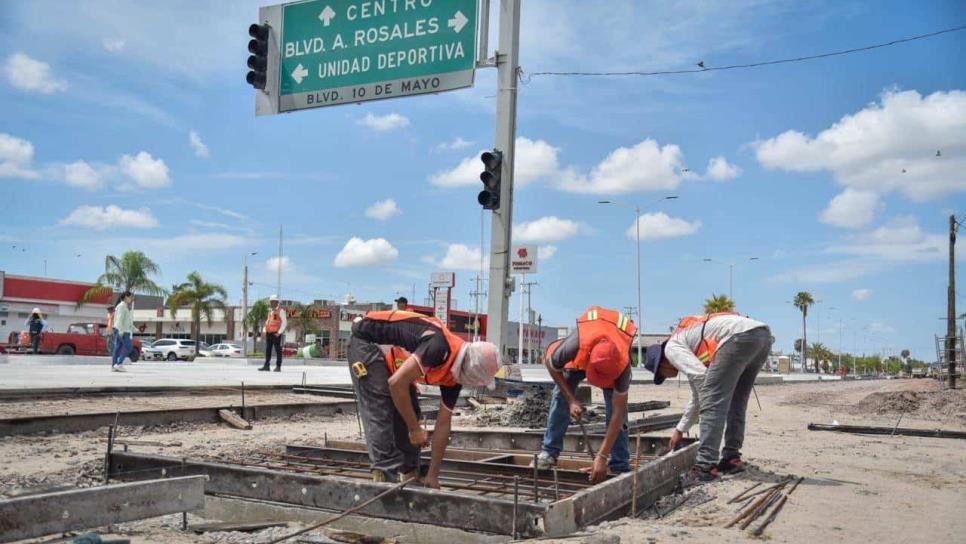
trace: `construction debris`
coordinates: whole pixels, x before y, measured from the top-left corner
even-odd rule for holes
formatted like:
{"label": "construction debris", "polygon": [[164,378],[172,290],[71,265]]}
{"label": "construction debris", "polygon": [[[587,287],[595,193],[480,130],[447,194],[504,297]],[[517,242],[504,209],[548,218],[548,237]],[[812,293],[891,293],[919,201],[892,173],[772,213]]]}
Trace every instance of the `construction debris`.
{"label": "construction debris", "polygon": [[861,426],[843,425],[830,425],[809,423],[807,429],[813,431],[828,431],[859,434],[888,435],[941,438],[966,439],[966,432],[960,431],[951,431],[939,429],[932,430],[891,427]]}
{"label": "construction debris", "polygon": [[216,522],[191,525],[188,529],[198,534],[217,532],[233,531],[242,532],[252,532],[274,527],[283,527],[289,525],[285,522],[269,521],[253,521],[249,522]]}
{"label": "construction debris", "polygon": [[220,418],[234,427],[244,430],[251,430],[252,426],[251,423],[242,418],[233,412],[226,409],[223,409],[218,412]]}

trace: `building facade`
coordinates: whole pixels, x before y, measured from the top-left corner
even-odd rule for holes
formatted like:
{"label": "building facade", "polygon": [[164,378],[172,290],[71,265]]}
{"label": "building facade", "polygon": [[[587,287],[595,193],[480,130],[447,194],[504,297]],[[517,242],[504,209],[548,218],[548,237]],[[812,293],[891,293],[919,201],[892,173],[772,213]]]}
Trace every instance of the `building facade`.
{"label": "building facade", "polygon": [[0,342],[7,342],[11,340],[11,335],[16,335],[25,329],[25,322],[33,308],[39,308],[43,314],[50,330],[65,333],[69,324],[80,322],[106,322],[108,304],[112,302],[112,295],[108,293],[77,309],[76,306],[81,297],[94,284],[27,276],[13,275],[0,271]]}

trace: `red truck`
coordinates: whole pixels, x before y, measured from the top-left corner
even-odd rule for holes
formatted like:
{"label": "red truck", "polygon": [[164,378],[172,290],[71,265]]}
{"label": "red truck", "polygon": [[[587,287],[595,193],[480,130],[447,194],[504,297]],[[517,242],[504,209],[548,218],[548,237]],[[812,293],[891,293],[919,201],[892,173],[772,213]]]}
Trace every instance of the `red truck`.
{"label": "red truck", "polygon": [[[83,322],[70,324],[66,333],[42,332],[39,347],[41,353],[51,354],[97,356],[104,356],[111,355],[108,351],[108,336],[106,325],[102,323]],[[135,338],[132,342],[133,347],[129,357],[132,362],[140,360],[142,343]],[[30,351],[30,342],[29,333],[23,332],[20,336],[20,352]]]}

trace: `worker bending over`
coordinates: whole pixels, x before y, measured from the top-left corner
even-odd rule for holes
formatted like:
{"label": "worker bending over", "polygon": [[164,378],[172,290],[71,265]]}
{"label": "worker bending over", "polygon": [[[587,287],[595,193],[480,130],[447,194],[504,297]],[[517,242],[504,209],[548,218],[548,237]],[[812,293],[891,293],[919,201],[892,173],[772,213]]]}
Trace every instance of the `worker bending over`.
{"label": "worker bending over", "polygon": [[[424,482],[428,487],[439,488],[438,476],[449,438],[452,412],[456,405],[462,386],[479,387],[491,384],[499,366],[496,346],[488,342],[467,342],[451,333],[438,319],[407,311],[377,311],[368,313],[354,322],[347,350],[351,376],[359,404],[374,481],[392,481],[413,479],[419,475],[420,448],[429,442],[429,435],[419,424],[416,382],[440,387],[440,407],[432,437],[430,466]],[[398,350],[384,351],[381,345],[405,349],[410,355],[401,363]]]}
{"label": "worker bending over", "polygon": [[636,327],[632,320],[618,312],[598,307],[592,307],[578,318],[576,329],[565,339],[556,341],[549,346],[544,363],[555,383],[550,406],[547,428],[537,460],[537,468],[546,470],[555,466],[571,417],[578,422],[582,417],[583,408],[575,397],[576,386],[585,378],[593,385],[603,389],[607,427],[605,438],[594,460],[590,476],[591,481],[597,483],[605,478],[608,466],[613,474],[630,471],[626,408],[631,376],[630,353],[632,341],[636,333]]}
{"label": "worker bending over", "polygon": [[[661,384],[666,378],[676,376],[679,371],[685,373],[691,388],[691,398],[681,420],[672,434],[670,447],[674,448],[700,415],[700,438],[696,464],[684,478],[685,487],[713,481],[722,473],[735,473],[745,470],[740,451],[743,443],[747,406],[757,374],[768,357],[773,340],[767,324],[733,313],[716,313],[683,318],[665,343],[648,346],[645,368],[654,373],[654,384]],[[722,433],[725,441],[719,463],[718,449],[722,440]]]}

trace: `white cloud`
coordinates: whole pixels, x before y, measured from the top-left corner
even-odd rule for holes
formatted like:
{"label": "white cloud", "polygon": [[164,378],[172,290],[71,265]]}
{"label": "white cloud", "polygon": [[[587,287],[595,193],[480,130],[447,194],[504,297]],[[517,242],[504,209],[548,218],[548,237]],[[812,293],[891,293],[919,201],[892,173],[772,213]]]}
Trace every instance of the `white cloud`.
{"label": "white cloud", "polygon": [[102,40],[102,45],[105,50],[112,53],[117,53],[124,49],[126,44],[125,40],[121,39],[108,39],[106,38]]}
{"label": "white cloud", "polygon": [[[422,260],[444,270],[468,270],[479,271],[481,264],[481,251],[479,247],[470,247],[464,244],[448,244],[446,253],[442,259],[436,259],[432,257],[427,257]],[[488,267],[489,259],[487,255],[483,262],[484,269]]]}
{"label": "white cloud", "polygon": [[880,192],[899,192],[916,201],[923,201],[966,190],[966,92],[958,90],[938,91],[923,98],[918,92],[889,90],[882,95],[880,103],[873,103],[856,113],[845,116],[813,138],[799,131],[790,130],[773,138],[754,143],[759,162],[767,168],[801,172],[830,171],[839,183],[853,189]]}
{"label": "white cloud", "polygon": [[860,289],[855,289],[851,294],[851,299],[858,301],[866,301],[870,296],[872,292],[868,289],[862,288]]}
{"label": "white cloud", "polygon": [[442,142],[436,145],[434,149],[437,152],[447,152],[460,151],[473,145],[473,142],[465,140],[460,137],[456,137],[452,142]]}
{"label": "white cloud", "polygon": [[533,221],[521,223],[513,226],[513,240],[521,242],[558,242],[577,235],[581,229],[580,224],[572,220],[562,219],[555,216],[546,216]]}
{"label": "white cloud", "polygon": [[202,158],[209,158],[210,154],[208,149],[201,139],[200,135],[196,131],[192,130],[189,133],[189,142],[194,151],[196,156]]}
{"label": "white cloud", "polygon": [[878,195],[874,192],[857,190],[849,188],[833,198],[826,209],[820,214],[820,220],[827,224],[839,227],[850,228],[860,228],[866,226],[873,220],[875,213],[880,206]]}
{"label": "white cloud", "polygon": [[358,124],[364,126],[377,132],[386,132],[405,127],[410,124],[409,119],[399,114],[393,112],[383,116],[376,116],[369,112],[364,118],[359,120]]}
{"label": "white cloud", "polygon": [[845,242],[831,247],[829,252],[845,254],[861,257],[874,257],[888,261],[907,262],[916,262],[940,260],[946,257],[946,236],[923,231],[914,217],[909,216],[896,218],[886,224],[871,231],[847,237]]}
{"label": "white cloud", "polygon": [[136,210],[125,210],[113,205],[105,207],[91,206],[80,206],[59,222],[60,225],[77,226],[100,231],[121,227],[145,229],[158,227],[159,224],[146,206]]}
{"label": "white cloud", "polygon": [[282,272],[293,272],[297,268],[287,255],[280,258],[278,256],[269,258],[266,262],[266,268],[271,272],[276,273],[281,269]]}
{"label": "white cloud", "polygon": [[103,182],[103,172],[97,170],[86,162],[82,160],[63,166],[63,178],[65,182],[71,186],[88,189],[96,189],[102,186]]}
{"label": "white cloud", "polygon": [[[661,211],[657,213],[642,214],[639,219],[640,235],[641,240],[671,238],[685,236],[693,234],[699,230],[702,223],[698,220],[690,223],[685,220],[671,217]],[[637,233],[634,223],[626,231],[627,236],[632,239],[636,239]]]}
{"label": "white cloud", "polygon": [[122,156],[118,164],[121,173],[133,180],[138,187],[149,189],[168,187],[171,183],[168,168],[162,159],[154,159],[149,153],[141,151],[134,157],[127,155]]}
{"label": "white cloud", "polygon": [[742,171],[740,167],[731,164],[722,156],[718,156],[710,159],[707,169],[705,177],[717,181],[724,181],[736,178],[741,175]]}
{"label": "white cloud", "polygon": [[552,258],[556,253],[558,248],[553,245],[548,245],[544,246],[538,246],[538,258],[541,260],[548,260]]}
{"label": "white cloud", "polygon": [[853,280],[876,272],[882,269],[882,266],[867,259],[862,260],[849,260],[808,266],[784,272],[772,277],[771,281],[785,283],[800,283],[817,284],[836,283]]}
{"label": "white cloud", "polygon": [[339,268],[348,267],[368,267],[385,265],[395,261],[399,254],[398,250],[391,245],[388,241],[382,238],[364,240],[360,238],[352,237],[334,259],[334,266]]}
{"label": "white cloud", "polygon": [[631,147],[620,147],[612,152],[586,175],[571,169],[564,173],[559,185],[562,190],[582,193],[615,194],[637,191],[651,191],[673,189],[677,187],[682,179],[683,158],[681,150],[677,145],[671,144],[660,146],[654,139],[647,139]]}
{"label": "white cloud", "polygon": [[11,85],[21,90],[28,91],[36,91],[46,95],[67,90],[67,81],[55,78],[50,65],[44,62],[36,60],[21,52],[16,52],[9,57],[5,66],[6,76]]}
{"label": "white cloud", "polygon": [[[533,140],[523,137],[518,137],[516,141],[515,177],[514,184],[516,188],[535,181],[557,175],[559,171],[558,157],[559,149],[542,140]],[[483,170],[483,164],[479,158],[484,150],[480,150],[476,154],[464,159],[453,169],[439,172],[430,178],[430,182],[435,185],[445,187],[480,186],[480,174]]]}
{"label": "white cloud", "polygon": [[33,145],[29,141],[0,132],[0,178],[14,178],[35,179],[40,175],[31,169],[34,150]]}
{"label": "white cloud", "polygon": [[375,203],[366,209],[365,213],[366,217],[384,221],[401,214],[402,210],[397,205],[394,199],[389,198]]}

